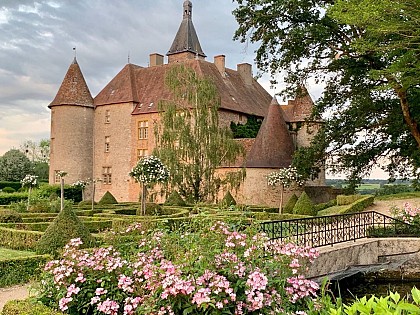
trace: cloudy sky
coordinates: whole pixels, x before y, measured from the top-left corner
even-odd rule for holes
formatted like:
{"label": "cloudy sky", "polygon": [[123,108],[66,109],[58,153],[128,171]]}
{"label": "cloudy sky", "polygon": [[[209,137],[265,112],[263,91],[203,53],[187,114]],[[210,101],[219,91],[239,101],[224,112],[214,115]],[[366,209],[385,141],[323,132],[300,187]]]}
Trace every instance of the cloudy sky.
{"label": "cloudy sky", "polygon": [[[77,59],[93,96],[95,96],[126,63],[129,55],[131,63],[147,67],[149,53],[157,52],[166,55],[182,19],[182,0],[35,0],[0,0],[0,156],[13,147],[18,148],[20,144],[26,140],[36,141],[49,137],[50,115],[47,105],[52,101],[73,58],[73,47],[77,47]],[[247,62],[253,63],[255,47],[251,47],[232,40],[237,25],[231,13],[235,6],[230,0],[194,0],[193,5],[193,19],[202,47],[210,62],[217,54],[226,54],[228,67],[235,68],[237,63]]]}

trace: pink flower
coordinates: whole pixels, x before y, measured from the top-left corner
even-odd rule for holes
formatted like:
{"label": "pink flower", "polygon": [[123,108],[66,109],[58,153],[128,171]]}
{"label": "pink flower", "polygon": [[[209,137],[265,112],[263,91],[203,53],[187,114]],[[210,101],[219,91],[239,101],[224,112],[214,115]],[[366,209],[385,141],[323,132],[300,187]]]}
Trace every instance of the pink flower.
{"label": "pink flower", "polygon": [[67,288],[67,293],[66,297],[69,298],[73,295],[75,295],[80,292],[80,288],[75,286],[76,285],[72,284]]}
{"label": "pink flower", "polygon": [[63,298],[59,300],[59,309],[64,312],[65,311],[68,309],[68,303],[72,301],[73,300],[70,296],[70,298],[65,297],[67,298]]}

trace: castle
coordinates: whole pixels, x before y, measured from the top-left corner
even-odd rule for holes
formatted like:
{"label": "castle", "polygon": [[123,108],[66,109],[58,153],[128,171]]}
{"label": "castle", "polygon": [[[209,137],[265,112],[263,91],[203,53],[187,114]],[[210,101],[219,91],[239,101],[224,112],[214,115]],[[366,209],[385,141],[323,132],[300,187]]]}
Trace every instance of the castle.
{"label": "castle", "polygon": [[[230,122],[245,123],[250,114],[264,119],[259,133],[256,139],[241,139],[247,152],[245,160],[238,164],[220,168],[220,172],[233,168],[246,167],[246,179],[236,194],[237,201],[250,204],[276,204],[278,197],[276,191],[267,187],[266,175],[276,169],[289,166],[295,149],[309,144],[320,123],[307,121],[311,114],[313,103],[309,95],[303,95],[283,106],[279,105],[259,83],[252,77],[252,66],[248,64],[238,64],[236,70],[225,67],[225,55],[214,56],[214,62],[205,61],[206,56],[202,49],[192,21],[192,3],[188,0],[183,3],[183,19],[171,47],[167,53],[167,64],[163,55],[155,53],[151,54],[148,67],[142,67],[129,63],[93,98],[76,59],[72,62],[54,99],[48,106],[51,110],[51,143],[49,183],[59,183],[58,170],[67,172],[66,183],[71,183],[89,178],[102,180],[97,183],[95,197],[99,200],[108,190],[120,201],[137,201],[140,187],[128,174],[140,158],[151,154],[155,145],[154,126],[159,120],[158,102],[162,100],[171,100],[173,97],[164,82],[166,72],[176,64],[181,64],[194,70],[200,75],[211,78],[216,86],[220,97],[219,122],[222,126],[229,126]],[[324,185],[325,175],[322,171],[318,178],[313,181],[311,185]]]}

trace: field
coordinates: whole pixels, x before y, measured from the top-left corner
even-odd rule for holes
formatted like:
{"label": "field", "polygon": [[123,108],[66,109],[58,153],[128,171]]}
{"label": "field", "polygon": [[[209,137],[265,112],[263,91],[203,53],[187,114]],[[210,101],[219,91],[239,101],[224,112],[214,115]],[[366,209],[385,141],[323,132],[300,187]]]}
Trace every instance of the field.
{"label": "field", "polygon": [[380,188],[380,184],[363,184],[359,185],[356,189],[357,190],[369,190],[378,189]]}

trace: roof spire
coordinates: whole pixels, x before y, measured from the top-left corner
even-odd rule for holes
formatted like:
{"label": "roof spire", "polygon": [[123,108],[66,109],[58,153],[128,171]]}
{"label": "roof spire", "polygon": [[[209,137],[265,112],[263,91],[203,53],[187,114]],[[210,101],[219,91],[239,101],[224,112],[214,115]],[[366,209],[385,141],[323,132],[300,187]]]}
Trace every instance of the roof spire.
{"label": "roof spire", "polygon": [[177,33],[175,38],[167,54],[167,56],[173,55],[181,53],[191,53],[193,54],[186,59],[194,59],[196,55],[202,58],[206,57],[202,49],[196,32],[192,20],[192,5],[191,1],[187,0],[183,4],[183,19]]}
{"label": "roof spire", "polygon": [[74,57],[73,64],[77,64],[77,57],[76,59],[77,55],[76,47],[73,47],[74,55]]}

